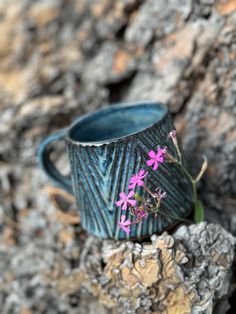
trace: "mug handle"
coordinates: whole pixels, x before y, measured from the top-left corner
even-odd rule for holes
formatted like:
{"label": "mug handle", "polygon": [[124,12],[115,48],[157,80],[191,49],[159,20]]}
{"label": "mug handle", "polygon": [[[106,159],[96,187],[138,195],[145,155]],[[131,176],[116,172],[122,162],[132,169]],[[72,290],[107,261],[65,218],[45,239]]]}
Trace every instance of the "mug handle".
{"label": "mug handle", "polygon": [[71,194],[73,194],[72,184],[71,177],[69,176],[65,176],[59,173],[59,172],[53,164],[50,159],[51,149],[49,149],[49,145],[54,142],[60,140],[64,138],[64,130],[60,130],[44,139],[42,143],[39,146],[37,153],[37,159],[39,164],[48,177],[48,178],[52,180],[57,187],[61,188],[67,192]]}

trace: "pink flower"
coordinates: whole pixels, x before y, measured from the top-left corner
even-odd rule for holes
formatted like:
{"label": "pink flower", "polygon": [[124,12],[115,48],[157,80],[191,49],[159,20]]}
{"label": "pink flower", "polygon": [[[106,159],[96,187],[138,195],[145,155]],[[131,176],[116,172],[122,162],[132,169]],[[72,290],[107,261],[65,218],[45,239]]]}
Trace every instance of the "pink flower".
{"label": "pink flower", "polygon": [[135,185],[142,186],[143,186],[144,182],[142,179],[143,179],[147,176],[148,172],[146,171],[145,173],[145,170],[141,169],[138,174],[134,175],[130,178],[130,184],[128,188],[131,189],[133,189],[137,186]]}
{"label": "pink flower", "polygon": [[138,221],[138,222],[142,222],[146,217],[147,219],[148,213],[141,207],[137,207],[139,206],[135,207],[133,207],[135,208],[131,211],[134,216],[135,216]]}
{"label": "pink flower", "polygon": [[126,217],[125,215],[121,215],[121,220],[119,224],[119,227],[127,234],[131,233],[130,232],[130,226],[131,222],[130,220],[126,220],[125,222]]}
{"label": "pink flower", "polygon": [[176,137],[176,130],[172,130],[168,135],[169,138],[175,139]]}
{"label": "pink flower", "polygon": [[152,149],[148,154],[148,155],[150,158],[151,159],[146,162],[147,166],[152,166],[153,164],[153,170],[157,170],[159,163],[163,163],[164,159],[164,155],[166,152],[166,148],[161,148],[159,146],[156,154]]}
{"label": "pink flower", "polygon": [[120,198],[120,200],[116,202],[117,207],[118,206],[121,206],[123,203],[122,210],[126,210],[128,205],[134,206],[136,204],[136,200],[130,199],[130,198],[134,196],[135,192],[134,191],[130,191],[127,196],[124,192],[122,192],[119,194]]}

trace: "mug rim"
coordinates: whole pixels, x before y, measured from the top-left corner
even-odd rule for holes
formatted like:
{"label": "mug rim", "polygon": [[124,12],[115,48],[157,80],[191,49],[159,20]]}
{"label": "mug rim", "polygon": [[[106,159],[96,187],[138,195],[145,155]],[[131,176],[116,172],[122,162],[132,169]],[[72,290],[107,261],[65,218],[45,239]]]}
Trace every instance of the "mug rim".
{"label": "mug rim", "polygon": [[[81,116],[77,119],[65,130],[65,134],[64,136],[66,141],[75,145],[82,146],[101,146],[101,145],[113,143],[124,139],[128,139],[133,137],[133,136],[138,134],[153,127],[155,125],[161,123],[161,121],[165,118],[168,113],[168,109],[167,105],[157,101],[148,101],[142,100],[144,101],[134,102],[127,102],[113,103],[109,105],[104,106],[94,111]],[[89,141],[87,142],[83,141],[79,141],[72,139],[70,135],[70,131],[79,123],[88,118],[94,115],[109,111],[113,109],[117,109],[128,108],[136,106],[143,106],[145,105],[151,105],[155,106],[160,107],[164,109],[163,114],[163,116],[157,121],[151,124],[146,127],[134,132],[128,134],[123,136],[118,137],[105,140],[97,141]]]}

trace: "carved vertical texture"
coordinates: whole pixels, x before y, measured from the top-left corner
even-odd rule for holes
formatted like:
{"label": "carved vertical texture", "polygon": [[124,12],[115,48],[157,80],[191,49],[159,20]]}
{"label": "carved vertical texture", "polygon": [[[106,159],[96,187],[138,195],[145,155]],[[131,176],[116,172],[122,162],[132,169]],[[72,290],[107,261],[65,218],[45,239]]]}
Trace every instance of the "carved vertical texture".
{"label": "carved vertical texture", "polygon": [[69,149],[73,178],[74,191],[78,204],[82,225],[89,232],[103,238],[129,239],[146,237],[151,234],[158,233],[179,222],[179,219],[185,216],[191,208],[193,198],[191,185],[188,179],[178,165],[174,164],[166,163],[161,164],[156,172],[149,168],[149,174],[147,178],[147,185],[151,188],[159,187],[163,190],[167,192],[167,196],[161,205],[161,211],[163,214],[156,217],[150,215],[142,224],[136,225],[132,225],[130,235],[126,235],[119,227],[120,216],[125,213],[128,218],[132,219],[128,211],[125,212],[115,205],[121,191],[128,192],[129,178],[141,168],[147,169],[146,164],[148,153],[151,149],[156,149],[158,145],[163,146],[167,146],[168,151],[175,155],[175,150],[171,141],[167,139],[168,134],[173,128],[173,124],[171,118],[167,115],[161,122],[141,132],[119,140],[98,146],[94,145],[90,146],[77,146],[77,144],[69,144]]}

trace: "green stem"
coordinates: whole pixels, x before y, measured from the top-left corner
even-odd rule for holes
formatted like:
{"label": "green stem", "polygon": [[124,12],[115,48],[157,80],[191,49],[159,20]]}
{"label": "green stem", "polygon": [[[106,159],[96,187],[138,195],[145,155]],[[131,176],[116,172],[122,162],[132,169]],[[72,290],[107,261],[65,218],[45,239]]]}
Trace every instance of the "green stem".
{"label": "green stem", "polygon": [[198,199],[197,194],[196,183],[194,182],[192,182],[193,192],[194,199],[195,205],[197,203]]}
{"label": "green stem", "polygon": [[[194,204],[194,217],[195,217],[199,210],[198,207],[199,207],[199,203],[198,199],[197,192],[196,184],[197,182],[186,169],[183,165],[182,162],[181,158],[178,160],[173,161],[178,164],[182,169],[185,174],[189,179],[192,185],[193,196]],[[174,143],[177,145],[175,145],[177,152],[180,158],[181,155],[179,149],[178,144]],[[186,219],[178,219],[183,221]],[[196,218],[194,218],[195,220],[196,222]],[[202,173],[203,171],[203,170],[201,171]],[[204,169],[204,167],[202,168]]]}
{"label": "green stem", "polygon": [[176,161],[177,165],[178,163],[182,169],[191,182],[192,186],[194,201],[195,205],[197,203],[198,199],[197,195],[196,182],[192,177],[190,174],[183,165],[182,162],[178,161]]}
{"label": "green stem", "polygon": [[175,139],[174,137],[173,142],[176,148],[177,154],[179,158],[179,163],[183,164],[182,163],[182,157],[179,147],[176,137]]}

